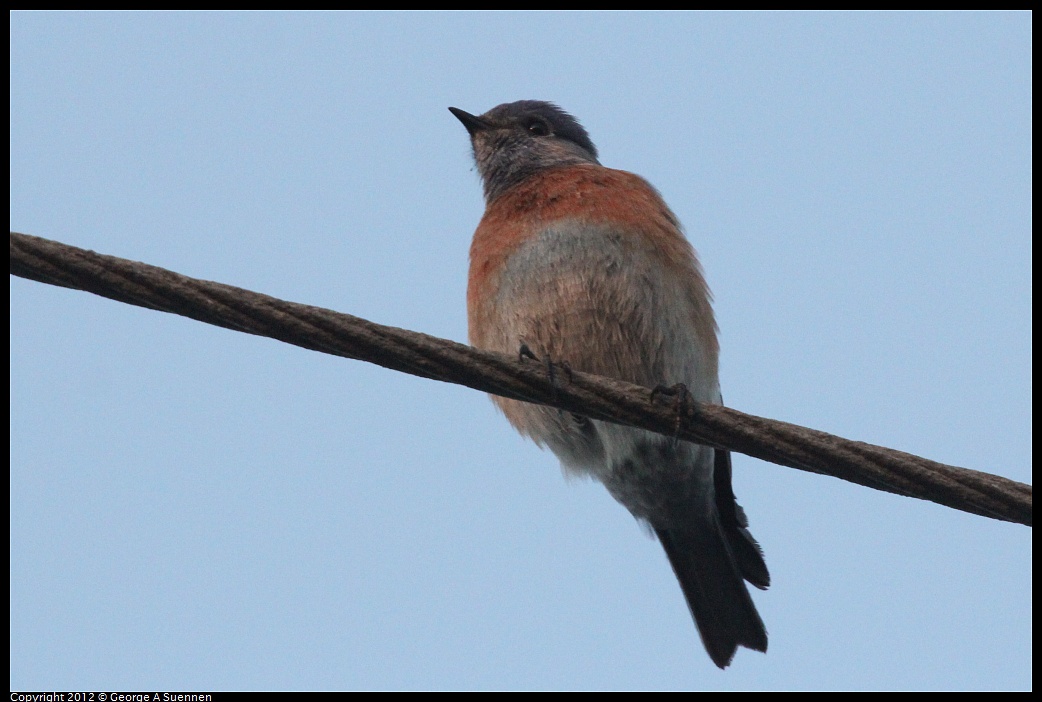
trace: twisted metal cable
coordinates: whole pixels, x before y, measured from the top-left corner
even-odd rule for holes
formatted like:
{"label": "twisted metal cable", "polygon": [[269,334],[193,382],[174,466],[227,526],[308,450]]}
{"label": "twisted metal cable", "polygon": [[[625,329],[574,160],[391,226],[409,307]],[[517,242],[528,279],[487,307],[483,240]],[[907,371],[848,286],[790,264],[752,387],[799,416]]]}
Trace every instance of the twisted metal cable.
{"label": "twisted metal cable", "polygon": [[62,287],[88,291],[114,300],[188,317],[217,326],[275,339],[320,352],[371,362],[383,367],[515,399],[546,405],[601,420],[642,428],[669,436],[739,452],[777,464],[839,478],[879,490],[926,500],[971,513],[1030,526],[1032,522],[1031,486],[995,475],[943,464],[910,454],[771,419],[749,415],[727,407],[687,402],[678,406],[669,398],[643,387],[575,371],[550,375],[544,363],[481,351],[465,345],[416,332],[385,326],[332,310],[289,302],[240,288],[184,276],[162,268],[97,253],[42,238],[10,232],[10,274]]}

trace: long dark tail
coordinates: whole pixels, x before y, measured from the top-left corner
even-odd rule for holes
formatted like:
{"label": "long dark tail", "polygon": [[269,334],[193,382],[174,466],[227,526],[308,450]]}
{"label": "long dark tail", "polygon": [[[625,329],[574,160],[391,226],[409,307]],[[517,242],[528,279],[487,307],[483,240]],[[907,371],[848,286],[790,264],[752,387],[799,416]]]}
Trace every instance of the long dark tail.
{"label": "long dark tail", "polygon": [[716,510],[705,520],[685,529],[655,529],[656,533],[676,574],[704,645],[711,658],[718,667],[725,668],[732,661],[738,645],[764,652],[767,648],[767,633],[743,580],[763,589],[769,585],[769,574],[759,546],[748,531],[748,522],[731,489],[730,453],[717,450],[715,468]]}
{"label": "long dark tail", "polygon": [[767,634],[722,533],[707,523],[701,528],[686,530],[655,530],[676,574],[704,645],[710,657],[718,667],[723,668],[730,664],[739,645],[760,651],[767,650]]}

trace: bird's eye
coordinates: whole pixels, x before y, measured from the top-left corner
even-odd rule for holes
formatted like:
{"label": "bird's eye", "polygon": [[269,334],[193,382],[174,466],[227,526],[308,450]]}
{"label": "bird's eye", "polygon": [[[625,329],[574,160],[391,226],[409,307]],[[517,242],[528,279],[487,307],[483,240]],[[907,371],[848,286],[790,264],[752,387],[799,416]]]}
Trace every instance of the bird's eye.
{"label": "bird's eye", "polygon": [[527,131],[534,136],[546,136],[551,133],[551,129],[548,123],[541,119],[533,118],[526,126]]}

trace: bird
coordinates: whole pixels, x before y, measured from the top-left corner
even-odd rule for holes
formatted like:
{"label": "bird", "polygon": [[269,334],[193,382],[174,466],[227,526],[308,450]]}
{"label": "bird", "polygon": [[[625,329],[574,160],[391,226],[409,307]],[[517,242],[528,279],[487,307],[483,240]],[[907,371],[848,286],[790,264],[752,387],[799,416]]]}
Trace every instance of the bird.
{"label": "bird", "polygon": [[[700,264],[678,221],[657,190],[639,175],[602,166],[589,134],[576,118],[550,101],[525,100],[501,104],[478,116],[452,106],[448,108],[468,131],[487,206],[471,242],[467,295],[468,336],[475,349],[540,358],[550,364],[655,388],[671,387],[693,401],[722,404],[718,375],[719,346],[711,296]],[[555,453],[565,474],[595,478],[659,540],[674,571],[708,655],[721,670],[731,663],[739,646],[766,653],[767,632],[744,581],[765,590],[771,581],[761,548],[748,530],[748,519],[733,494],[730,452],[539,405],[491,396],[514,429]],[[567,374],[556,374],[556,382],[566,382]]]}

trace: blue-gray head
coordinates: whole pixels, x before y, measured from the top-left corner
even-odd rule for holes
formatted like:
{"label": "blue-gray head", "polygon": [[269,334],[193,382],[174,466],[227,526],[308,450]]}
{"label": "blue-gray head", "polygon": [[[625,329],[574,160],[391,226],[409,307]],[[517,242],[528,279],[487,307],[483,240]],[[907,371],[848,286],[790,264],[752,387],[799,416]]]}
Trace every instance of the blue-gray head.
{"label": "blue-gray head", "polygon": [[500,104],[479,117],[453,107],[448,108],[464,125],[471,137],[475,160],[483,182],[486,200],[491,201],[514,185],[540,170],[584,163],[597,164],[597,151],[587,132],[575,118],[553,103],[531,100]]}

